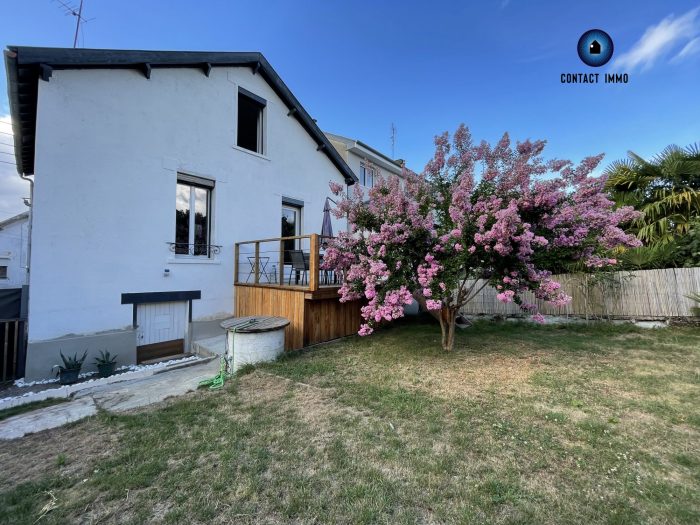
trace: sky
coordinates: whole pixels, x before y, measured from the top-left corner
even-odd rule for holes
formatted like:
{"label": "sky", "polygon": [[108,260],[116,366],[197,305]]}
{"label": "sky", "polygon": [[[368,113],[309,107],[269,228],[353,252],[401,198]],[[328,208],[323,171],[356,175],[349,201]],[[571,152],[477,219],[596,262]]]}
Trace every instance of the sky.
{"label": "sky", "polygon": [[[391,125],[396,126],[395,158],[405,158],[410,168],[420,172],[433,154],[433,136],[466,123],[476,140],[497,141],[506,130],[514,140],[547,139],[545,156],[578,160],[588,155],[606,153],[602,167],[632,150],[648,158],[671,144],[687,145],[700,140],[700,0],[685,1],[593,0],[566,2],[559,0],[402,1],[276,0],[271,1],[201,0],[84,0],[84,24],[78,40],[78,47],[128,49],[238,51],[261,51],[323,130],[355,138],[391,155]],[[65,13],[58,0],[0,0],[0,44],[72,47],[76,19]],[[0,211],[0,220],[25,210],[22,200],[30,191],[9,162],[13,162],[11,142],[4,66],[0,74],[0,144]],[[615,49],[611,62],[595,69],[580,62],[575,48],[582,33],[596,27],[611,35]],[[607,73],[628,73],[628,84],[561,84],[561,73]],[[60,0],[76,6],[80,0]]]}

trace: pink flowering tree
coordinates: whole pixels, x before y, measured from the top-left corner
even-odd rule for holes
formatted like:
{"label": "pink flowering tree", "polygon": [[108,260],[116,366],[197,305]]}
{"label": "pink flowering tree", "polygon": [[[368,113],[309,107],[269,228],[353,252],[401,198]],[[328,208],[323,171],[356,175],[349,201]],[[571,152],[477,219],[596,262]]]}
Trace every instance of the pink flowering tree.
{"label": "pink flowering tree", "polygon": [[341,273],[344,277],[339,293],[341,301],[364,299],[360,335],[370,335],[377,324],[404,316],[404,307],[415,299],[439,320],[442,330],[442,347],[449,351],[453,347],[455,327],[460,308],[472,300],[487,283],[497,288],[499,301],[516,303],[539,322],[544,321],[536,306],[523,301],[522,293],[530,290],[536,298],[561,307],[571,300],[552,277],[551,269],[565,262],[583,261],[589,267],[607,267],[617,262],[608,255],[613,248],[638,246],[640,242],[617,226],[637,217],[632,207],[615,208],[604,192],[605,179],[590,176],[603,155],[585,158],[577,167],[569,160],[542,160],[545,141],[525,141],[512,144],[507,133],[494,147],[484,142],[474,146],[468,129],[462,124],[451,139],[447,133],[435,138],[436,152],[421,176],[406,171],[403,185],[396,177],[386,179],[378,175],[367,197],[356,184],[349,196],[342,185],[331,183],[331,191],[341,198],[333,213],[349,218],[350,232],[340,234],[326,250],[323,266]]}

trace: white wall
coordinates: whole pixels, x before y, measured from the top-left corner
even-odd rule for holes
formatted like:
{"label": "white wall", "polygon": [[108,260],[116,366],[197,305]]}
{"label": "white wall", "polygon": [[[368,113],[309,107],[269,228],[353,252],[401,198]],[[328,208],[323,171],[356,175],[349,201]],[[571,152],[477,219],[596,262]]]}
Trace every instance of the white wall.
{"label": "white wall", "polygon": [[27,273],[26,269],[27,261],[28,231],[28,219],[24,219],[12,223],[3,227],[0,231],[0,266],[7,266],[7,279],[0,279],[0,288],[17,288],[27,284]]}
{"label": "white wall", "polygon": [[[29,335],[30,342],[50,339],[72,333],[83,334],[128,327],[132,321],[132,305],[120,305],[121,293],[182,290],[202,290],[202,299],[193,302],[193,320],[224,316],[233,311],[233,242],[279,236],[282,195],[304,201],[303,233],[319,232],[329,179],[343,183],[342,176],[293,117],[287,117],[287,108],[261,76],[246,68],[214,68],[209,79],[198,69],[154,69],[150,81],[134,70],[55,70],[49,82],[39,81]],[[166,243],[174,241],[176,179],[178,170],[214,180],[212,243],[224,246],[217,260],[185,263],[175,259]],[[268,100],[266,115],[267,149],[265,158],[236,148],[236,104],[238,85]],[[170,277],[163,277],[165,267],[170,269]]]}

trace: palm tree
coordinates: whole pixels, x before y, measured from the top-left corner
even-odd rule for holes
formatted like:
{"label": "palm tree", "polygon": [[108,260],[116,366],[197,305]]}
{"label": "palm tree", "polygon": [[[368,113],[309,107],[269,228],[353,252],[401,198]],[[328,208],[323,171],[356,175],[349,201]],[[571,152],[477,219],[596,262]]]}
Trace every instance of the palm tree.
{"label": "palm tree", "polygon": [[607,169],[605,173],[608,178],[607,187],[613,199],[620,205],[630,205],[644,213],[642,217],[632,223],[630,230],[647,245],[668,244],[678,237],[688,233],[693,217],[700,217],[700,143],[683,148],[673,144],[649,161],[630,151],[627,159],[615,161]]}

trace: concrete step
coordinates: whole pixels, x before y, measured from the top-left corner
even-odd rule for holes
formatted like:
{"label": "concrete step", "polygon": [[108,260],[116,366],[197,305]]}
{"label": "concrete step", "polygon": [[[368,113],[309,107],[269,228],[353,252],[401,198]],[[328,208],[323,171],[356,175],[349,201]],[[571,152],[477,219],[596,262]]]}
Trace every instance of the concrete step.
{"label": "concrete step", "polygon": [[191,345],[193,353],[200,356],[221,356],[225,354],[226,350],[226,335],[217,335],[219,336],[210,337],[193,341]]}

